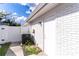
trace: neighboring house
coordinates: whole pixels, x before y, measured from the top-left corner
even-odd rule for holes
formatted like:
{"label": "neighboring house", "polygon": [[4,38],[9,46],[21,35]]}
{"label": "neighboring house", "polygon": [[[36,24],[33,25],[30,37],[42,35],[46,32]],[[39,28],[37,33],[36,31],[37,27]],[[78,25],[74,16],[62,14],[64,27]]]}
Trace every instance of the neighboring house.
{"label": "neighboring house", "polygon": [[30,30],[32,30],[32,34],[34,35],[36,42],[37,45],[48,55],[56,55],[54,54],[59,55],[79,55],[79,4],[75,3],[63,3],[63,4],[61,3],[57,4],[59,3],[54,3],[50,4],[44,3],[46,4],[39,4],[38,6],[34,11],[29,17],[27,22],[29,23],[32,29]]}

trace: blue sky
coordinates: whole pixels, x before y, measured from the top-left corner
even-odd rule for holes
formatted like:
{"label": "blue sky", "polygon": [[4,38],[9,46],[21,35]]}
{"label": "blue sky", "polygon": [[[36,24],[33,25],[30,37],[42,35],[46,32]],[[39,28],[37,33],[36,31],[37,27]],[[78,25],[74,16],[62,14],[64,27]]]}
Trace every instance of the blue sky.
{"label": "blue sky", "polygon": [[38,4],[34,3],[1,3],[0,6],[0,10],[4,10],[13,14],[13,15],[17,15],[18,16],[16,20],[16,22],[23,24],[27,18],[32,12],[36,7]]}

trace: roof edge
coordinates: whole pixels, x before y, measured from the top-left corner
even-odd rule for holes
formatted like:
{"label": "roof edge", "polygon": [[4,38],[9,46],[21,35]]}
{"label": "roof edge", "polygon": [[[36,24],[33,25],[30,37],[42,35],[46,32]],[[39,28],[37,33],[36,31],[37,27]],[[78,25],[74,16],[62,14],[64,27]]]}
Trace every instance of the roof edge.
{"label": "roof edge", "polygon": [[57,5],[59,4],[57,3],[40,3],[32,13],[27,19],[27,21],[28,23],[41,15],[45,13]]}

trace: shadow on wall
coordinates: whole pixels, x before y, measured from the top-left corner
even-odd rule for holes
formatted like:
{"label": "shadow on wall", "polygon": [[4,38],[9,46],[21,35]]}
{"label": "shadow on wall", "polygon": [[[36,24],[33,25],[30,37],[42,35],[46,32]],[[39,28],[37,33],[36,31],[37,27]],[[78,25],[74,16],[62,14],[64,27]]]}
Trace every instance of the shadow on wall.
{"label": "shadow on wall", "polygon": [[34,36],[32,34],[32,40],[34,43],[35,44],[36,44]]}

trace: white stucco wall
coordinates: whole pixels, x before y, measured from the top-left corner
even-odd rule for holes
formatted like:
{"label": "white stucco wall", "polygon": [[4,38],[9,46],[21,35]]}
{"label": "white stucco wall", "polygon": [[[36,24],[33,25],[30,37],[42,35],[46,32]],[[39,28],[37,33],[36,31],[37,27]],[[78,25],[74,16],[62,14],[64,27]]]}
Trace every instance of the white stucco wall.
{"label": "white stucco wall", "polygon": [[44,52],[48,55],[53,56],[51,55],[55,55],[55,54],[56,50],[55,52],[56,48],[56,43],[55,45],[56,41],[56,34],[55,36],[56,30],[56,20],[48,22],[46,22],[44,24]]}
{"label": "white stucco wall", "polygon": [[[56,36],[56,39],[54,40],[52,39],[53,40],[49,39],[52,44],[53,41],[56,42],[56,48],[55,52],[59,55],[78,55],[79,44],[78,46],[79,43],[78,40],[79,39],[78,35],[79,37],[78,32],[79,31],[77,26],[79,25],[79,4],[60,4],[60,5],[53,9],[49,12],[44,15],[45,19],[46,22],[47,20],[48,24],[52,23],[51,24],[50,30],[53,25],[53,21],[55,20],[56,22],[56,26],[55,24],[56,28],[56,35],[54,35],[50,36],[52,35],[49,34],[46,35],[50,35],[49,37],[52,38],[52,37],[53,36]],[[51,51],[54,52],[52,50],[50,51],[48,48],[49,53],[46,54],[51,55],[52,55],[51,52]],[[53,46],[54,47],[49,47],[51,48],[55,47]],[[52,34],[54,33],[52,32],[51,32]]]}
{"label": "white stucco wall", "polygon": [[[31,30],[31,34],[35,37],[36,46],[37,45],[43,50],[44,50],[43,47],[44,47],[43,44],[44,40],[43,42],[43,21],[41,24],[37,23],[40,22],[41,18],[39,18],[39,22],[38,20],[33,22]],[[35,30],[35,33],[33,33],[33,30]]]}
{"label": "white stucco wall", "polygon": [[[57,47],[58,51],[57,49],[58,53],[56,54],[61,55],[79,55],[79,4],[76,4],[72,5],[69,9],[63,10],[69,12],[76,11],[74,12],[69,14],[62,17],[59,17],[57,20],[57,45],[58,43]],[[64,14],[64,13],[63,12],[63,14]]]}
{"label": "white stucco wall", "polygon": [[[38,23],[32,26],[32,33],[31,33],[35,38],[36,45],[38,45],[43,51],[43,25],[42,25]],[[33,33],[33,30],[35,30],[35,33]]]}
{"label": "white stucco wall", "polygon": [[[40,21],[44,20],[44,50],[47,55],[56,55],[54,54],[59,55],[78,55],[79,53],[79,4],[72,3],[70,4],[60,4],[53,9],[52,9],[48,12],[36,19],[37,20],[39,20],[39,18],[43,20]],[[37,37],[40,38],[39,33],[40,32],[38,32],[37,33]],[[37,22],[38,24],[38,21],[32,21],[32,23],[36,23]],[[39,31],[40,31],[38,26],[34,28],[38,28],[38,31]]]}

